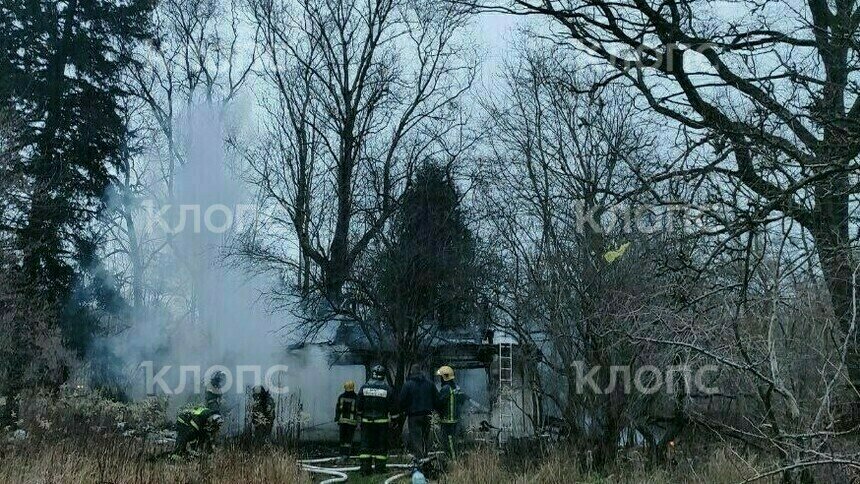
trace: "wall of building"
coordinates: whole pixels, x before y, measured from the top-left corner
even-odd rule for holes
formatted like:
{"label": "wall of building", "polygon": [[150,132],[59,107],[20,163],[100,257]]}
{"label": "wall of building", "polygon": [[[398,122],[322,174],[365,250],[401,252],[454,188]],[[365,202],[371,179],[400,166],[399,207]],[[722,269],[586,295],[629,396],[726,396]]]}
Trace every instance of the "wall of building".
{"label": "wall of building", "polygon": [[326,349],[316,346],[309,346],[300,351],[293,351],[288,354],[286,364],[295,369],[288,372],[289,378],[290,392],[301,404],[302,409],[300,413],[302,426],[301,439],[306,440],[329,440],[336,441],[338,437],[338,429],[334,419],[336,399],[343,390],[342,384],[348,380],[354,380],[358,388],[365,380],[365,368],[360,365],[329,366]]}

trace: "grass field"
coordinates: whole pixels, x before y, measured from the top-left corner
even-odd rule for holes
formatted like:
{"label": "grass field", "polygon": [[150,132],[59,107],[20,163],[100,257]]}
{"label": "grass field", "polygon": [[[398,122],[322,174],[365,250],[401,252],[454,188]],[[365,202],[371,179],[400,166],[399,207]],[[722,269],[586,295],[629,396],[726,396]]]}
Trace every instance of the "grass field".
{"label": "grass field", "polygon": [[[521,483],[627,483],[644,484],[649,483],[660,484],[667,483],[738,483],[757,474],[755,462],[746,461],[727,449],[719,449],[695,462],[682,462],[669,469],[648,469],[640,462],[623,460],[613,469],[599,473],[587,472],[576,464],[577,460],[568,453],[556,452],[539,461],[520,469],[512,470],[505,465],[506,458],[495,453],[485,452],[478,452],[466,455],[463,460],[455,464],[445,477],[445,482],[453,484],[487,484],[504,482]],[[763,484],[770,481],[758,481]]]}
{"label": "grass field", "polygon": [[[0,483],[69,484],[230,483],[312,483],[322,481],[301,471],[294,456],[283,450],[262,448],[251,451],[222,446],[213,457],[177,462],[157,457],[165,448],[141,443],[135,439],[108,437],[89,440],[80,439],[6,444],[0,454]],[[585,472],[576,465],[577,460],[573,455],[557,452],[531,463],[511,465],[512,460],[489,450],[479,450],[466,454],[435,482],[455,484],[534,483],[694,483],[737,483],[756,475],[756,462],[746,460],[726,449],[718,449],[696,462],[680,463],[670,469],[646,470],[642,465],[632,461],[625,461],[613,470],[599,474]],[[384,482],[384,475],[362,478],[352,472],[350,482],[365,484]]]}
{"label": "grass field", "polygon": [[245,452],[237,449],[220,451],[211,458],[174,462],[168,459],[155,457],[166,449],[151,446],[145,447],[139,440],[118,439],[83,441],[78,439],[42,444],[20,444],[4,449],[0,469],[0,482],[6,483],[61,484],[154,483],[261,483],[309,483],[313,481],[298,468],[294,457],[281,451],[260,449],[254,452]]}

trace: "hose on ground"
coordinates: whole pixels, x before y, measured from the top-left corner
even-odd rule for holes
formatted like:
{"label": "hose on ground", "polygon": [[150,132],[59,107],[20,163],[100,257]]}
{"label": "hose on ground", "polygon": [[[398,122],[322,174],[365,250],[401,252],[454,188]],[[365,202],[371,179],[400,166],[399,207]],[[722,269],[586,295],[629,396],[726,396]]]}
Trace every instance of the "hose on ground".
{"label": "hose on ground", "polygon": [[302,460],[298,460],[298,463],[303,464],[313,464],[329,462],[338,460],[341,457],[323,457],[325,458],[306,459]]}
{"label": "hose on ground", "polygon": [[397,474],[393,476],[392,476],[384,481],[384,484],[390,484],[401,478],[408,476],[409,475],[408,471],[403,473]]}
{"label": "hose on ground", "polygon": [[[296,461],[300,464],[315,464],[336,461],[342,458],[341,456],[335,456],[331,457],[327,457],[308,459],[304,459]],[[423,462],[437,455],[443,454],[445,452],[439,451],[428,452],[429,457],[421,461]],[[393,458],[410,457],[409,455],[399,455],[390,455],[389,458]],[[355,459],[359,458],[359,456],[350,456],[350,459]]]}
{"label": "hose on ground", "polygon": [[336,470],[311,466],[307,466],[303,465],[302,469],[307,472],[333,476],[332,478],[323,481],[319,484],[331,484],[343,482],[347,481],[348,477],[346,473]]}
{"label": "hose on ground", "polygon": [[[320,484],[333,484],[347,481],[348,477],[346,473],[360,470],[361,466],[339,467],[324,467],[314,464],[320,464],[339,460],[341,457],[326,457],[324,458],[306,459],[298,461],[301,469],[308,472],[332,476],[332,478],[321,482]],[[387,468],[402,469],[412,469],[415,464],[397,463],[391,463],[386,466]],[[385,484],[389,484],[394,482],[399,479],[407,476],[411,474],[407,471],[392,476],[385,481]],[[420,465],[436,458],[439,453],[434,452],[433,455],[420,460]],[[399,456],[390,456],[393,457],[401,457]]]}
{"label": "hose on ground", "polygon": [[[408,472],[399,473],[390,477],[384,481],[384,484],[391,484],[399,479],[410,476],[412,472],[406,471]],[[415,466],[412,464],[391,464],[387,467],[403,468],[407,468],[411,470]],[[420,460],[420,464],[426,463],[436,458],[438,455],[431,455],[431,456]]]}

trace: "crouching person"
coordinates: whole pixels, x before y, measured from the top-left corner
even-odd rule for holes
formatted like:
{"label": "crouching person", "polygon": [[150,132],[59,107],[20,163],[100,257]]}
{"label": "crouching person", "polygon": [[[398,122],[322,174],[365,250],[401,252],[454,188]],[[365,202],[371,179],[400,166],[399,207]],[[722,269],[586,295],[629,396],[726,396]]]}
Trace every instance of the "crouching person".
{"label": "crouching person", "polygon": [[214,441],[220,430],[223,420],[220,413],[205,406],[197,406],[180,411],[176,423],[177,436],[174,456],[183,456],[193,451],[200,453],[211,453],[214,449]]}

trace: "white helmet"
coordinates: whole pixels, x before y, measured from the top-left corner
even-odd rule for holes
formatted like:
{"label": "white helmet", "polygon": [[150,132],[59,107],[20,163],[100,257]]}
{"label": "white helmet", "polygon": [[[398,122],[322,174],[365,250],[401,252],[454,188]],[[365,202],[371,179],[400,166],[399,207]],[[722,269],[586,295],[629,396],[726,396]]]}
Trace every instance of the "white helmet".
{"label": "white helmet", "polygon": [[223,423],[223,418],[220,414],[216,413],[212,415],[207,419],[207,423],[211,426],[215,426],[220,427]]}

